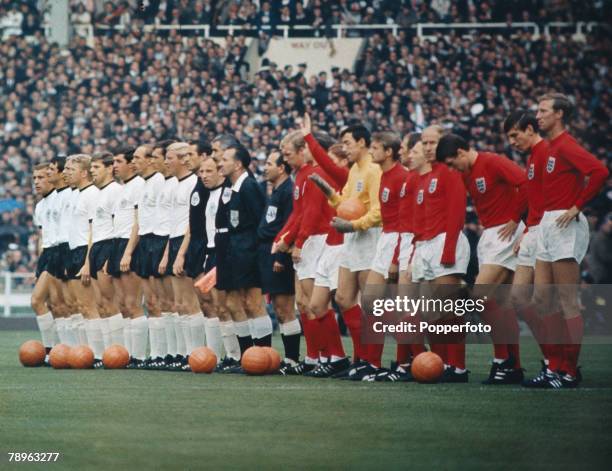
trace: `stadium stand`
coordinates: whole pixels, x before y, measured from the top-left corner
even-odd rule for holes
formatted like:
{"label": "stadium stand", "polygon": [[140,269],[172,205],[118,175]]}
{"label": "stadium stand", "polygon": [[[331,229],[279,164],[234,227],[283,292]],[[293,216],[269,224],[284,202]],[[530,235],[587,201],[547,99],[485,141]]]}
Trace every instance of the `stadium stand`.
{"label": "stadium stand", "polygon": [[[226,36],[226,46],[172,32],[164,35],[132,29],[128,31],[108,31],[96,37],[92,48],[83,37],[75,36],[67,50],[47,42],[43,34],[44,14],[37,1],[18,2],[3,0],[0,4],[0,255],[0,271],[33,271],[37,239],[32,226],[31,166],[41,161],[81,150],[88,153],[116,147],[120,143],[132,145],[178,136],[186,139],[209,138],[221,132],[230,132],[247,144],[256,158],[252,169],[259,175],[265,154],[278,145],[281,136],[306,110],[312,114],[315,124],[335,135],[355,118],[364,118],[372,130],[392,129],[403,134],[436,122],[469,138],[479,148],[511,154],[500,127],[506,112],[516,107],[534,107],[537,95],[555,88],[575,98],[578,112],[572,127],[579,140],[610,167],[609,117],[611,113],[609,62],[611,47],[609,34],[595,31],[587,34],[583,43],[561,33],[535,39],[526,31],[508,41],[503,36],[472,32],[471,40],[451,32],[425,42],[401,27],[399,33],[362,32],[369,37],[354,71],[333,70],[331,75],[310,76],[308,70],[288,71],[271,63],[248,81],[245,36]],[[484,1],[338,1],[165,1],[123,2],[71,0],[73,25],[92,24],[121,25],[134,21],[168,24],[250,25],[261,32],[287,21],[288,25],[365,24],[394,23],[404,27],[419,21],[572,21],[602,18],[602,2]],[[600,225],[611,206],[612,182],[608,182],[608,191],[600,193],[587,210],[594,228]],[[480,113],[473,106],[483,104]]]}

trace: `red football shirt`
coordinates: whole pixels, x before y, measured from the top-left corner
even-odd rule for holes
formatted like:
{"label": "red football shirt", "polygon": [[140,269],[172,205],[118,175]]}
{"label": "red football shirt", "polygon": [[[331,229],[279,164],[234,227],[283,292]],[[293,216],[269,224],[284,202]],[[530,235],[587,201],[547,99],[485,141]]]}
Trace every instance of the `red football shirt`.
{"label": "red football shirt", "polygon": [[481,223],[486,228],[502,225],[513,219],[517,224],[527,208],[527,196],[526,191],[527,177],[524,171],[516,164],[509,159],[498,154],[479,152],[477,158],[469,172],[463,173],[463,180],[472,200]]}
{"label": "red football shirt", "polygon": [[414,195],[414,190],[418,177],[418,173],[411,169],[407,174],[404,182],[400,190],[399,214],[400,222],[399,232],[404,233],[414,233],[414,206],[415,202]]}
{"label": "red football shirt", "polygon": [[[607,168],[593,155],[580,146],[568,132],[564,132],[551,141],[549,145],[549,155],[546,160],[542,176],[543,210],[548,211],[568,209],[575,205],[579,210],[598,193],[609,174]],[[589,179],[585,186],[585,179],[588,175]]]}
{"label": "red football shirt", "polygon": [[401,190],[405,183],[409,172],[398,162],[391,168],[382,174],[380,184],[379,197],[381,208],[381,215],[383,232],[399,232],[401,224],[399,212],[401,197]]}
{"label": "red football shirt", "polygon": [[528,228],[539,224],[543,214],[542,171],[549,153],[549,146],[547,141],[542,140],[532,148],[527,161],[527,184],[526,188],[528,201],[528,215],[526,223]]}
{"label": "red football shirt", "polygon": [[441,263],[447,265],[455,264],[456,247],[459,235],[463,228],[466,210],[466,190],[459,173],[440,163],[433,163],[431,172],[416,177],[413,196],[414,200],[414,225],[415,241],[423,241],[430,240],[442,233],[446,233],[444,249],[441,258]]}

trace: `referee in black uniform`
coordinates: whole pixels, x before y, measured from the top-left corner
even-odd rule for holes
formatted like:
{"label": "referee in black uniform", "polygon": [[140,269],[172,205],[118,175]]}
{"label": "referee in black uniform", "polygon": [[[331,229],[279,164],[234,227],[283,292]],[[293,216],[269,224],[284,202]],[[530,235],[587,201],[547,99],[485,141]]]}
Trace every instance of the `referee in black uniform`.
{"label": "referee in black uniform", "polygon": [[291,367],[299,362],[299,354],[301,330],[300,324],[295,315],[295,274],[290,254],[283,252],[271,254],[272,244],[277,234],[283,228],[291,213],[293,201],[293,184],[290,178],[291,169],[278,150],[270,154],[266,161],[264,175],[266,180],[272,187],[272,193],[268,200],[257,231],[258,241],[258,264],[263,293],[270,295],[271,301],[279,320],[281,336],[284,344],[285,356],[281,370],[286,367]]}

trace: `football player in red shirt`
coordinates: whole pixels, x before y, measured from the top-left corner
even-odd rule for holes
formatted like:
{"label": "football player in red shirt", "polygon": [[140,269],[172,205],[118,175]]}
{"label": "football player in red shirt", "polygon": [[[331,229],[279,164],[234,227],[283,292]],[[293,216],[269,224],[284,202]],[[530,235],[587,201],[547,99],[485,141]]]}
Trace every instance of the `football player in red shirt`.
{"label": "football player in red shirt", "polygon": [[588,250],[589,230],[586,219],[581,210],[599,191],[608,176],[608,170],[596,157],[584,149],[568,132],[566,128],[573,111],[573,104],[564,94],[552,93],[539,97],[536,117],[541,130],[549,142],[550,148],[542,176],[543,212],[538,235],[535,272],[535,300],[544,303],[550,294],[550,285],[565,285],[558,292],[565,329],[560,329],[562,336],[556,339],[549,354],[549,366],[543,381],[536,381],[531,385],[555,389],[576,387],[579,383],[577,364],[584,331],[583,321],[577,302],[577,286],[580,280],[580,263]]}
{"label": "football player in red shirt", "polygon": [[492,326],[491,337],[494,344],[494,356],[489,377],[483,384],[515,384],[523,381],[523,373],[520,364],[518,347],[519,335],[519,328],[514,309],[504,306],[505,299],[491,291],[490,287],[511,281],[517,262],[514,246],[524,227],[521,218],[527,207],[526,189],[527,177],[524,171],[516,164],[506,157],[491,153],[478,151],[470,146],[460,135],[448,134],[441,139],[437,149],[437,158],[462,173],[464,183],[470,195],[481,223],[484,228],[478,244],[479,271],[475,284],[480,286],[476,294],[482,299],[488,298],[487,306],[480,316]]}

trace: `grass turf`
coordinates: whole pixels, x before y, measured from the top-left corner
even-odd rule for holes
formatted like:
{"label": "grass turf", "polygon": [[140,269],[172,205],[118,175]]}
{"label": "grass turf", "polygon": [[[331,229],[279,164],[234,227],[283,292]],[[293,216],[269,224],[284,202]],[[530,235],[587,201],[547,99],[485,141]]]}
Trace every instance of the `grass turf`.
{"label": "grass turf", "polygon": [[[487,374],[490,345],[468,345],[468,366],[472,372],[469,385],[437,385],[365,383],[278,376],[250,377],[239,375],[197,375],[190,373],[131,371],[75,371],[20,367],[16,352],[21,342],[38,336],[35,332],[0,332],[0,469],[36,467],[25,463],[8,463],[7,452],[60,452],[56,469],[235,469],[240,468],[331,469],[491,469],[549,468],[562,469],[607,469],[612,458],[610,425],[612,421],[612,345],[585,345],[581,359],[586,377],[580,389],[556,391],[527,390],[512,386],[486,387],[479,383]],[[529,376],[538,371],[538,353],[535,345],[525,345],[523,353]],[[394,345],[386,346],[387,362],[394,354]],[[274,338],[276,348],[280,347],[280,338]]]}

